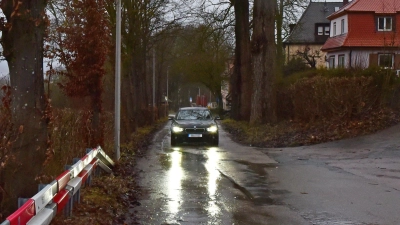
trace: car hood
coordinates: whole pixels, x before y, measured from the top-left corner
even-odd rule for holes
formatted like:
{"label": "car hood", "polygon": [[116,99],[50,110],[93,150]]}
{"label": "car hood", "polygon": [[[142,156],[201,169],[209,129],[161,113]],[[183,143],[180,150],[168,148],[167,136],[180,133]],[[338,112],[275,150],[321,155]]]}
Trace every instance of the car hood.
{"label": "car hood", "polygon": [[196,126],[197,128],[208,127],[212,125],[216,125],[216,122],[213,120],[176,120],[171,124],[173,125],[177,125],[181,127],[192,127]]}

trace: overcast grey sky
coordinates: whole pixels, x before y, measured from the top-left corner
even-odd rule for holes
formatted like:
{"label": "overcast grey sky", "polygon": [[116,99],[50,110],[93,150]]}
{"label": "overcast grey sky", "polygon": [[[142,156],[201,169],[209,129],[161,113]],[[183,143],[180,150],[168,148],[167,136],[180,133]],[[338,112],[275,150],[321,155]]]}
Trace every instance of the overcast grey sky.
{"label": "overcast grey sky", "polygon": [[1,61],[0,64],[0,77],[2,77],[6,75],[8,75],[9,72],[8,67],[6,61]]}

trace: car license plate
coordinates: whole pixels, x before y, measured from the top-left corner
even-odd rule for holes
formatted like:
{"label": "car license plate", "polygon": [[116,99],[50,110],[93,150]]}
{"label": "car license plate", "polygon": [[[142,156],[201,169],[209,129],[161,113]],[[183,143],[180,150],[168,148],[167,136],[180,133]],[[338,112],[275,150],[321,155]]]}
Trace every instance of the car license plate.
{"label": "car license plate", "polygon": [[198,137],[196,138],[201,137],[202,137],[202,134],[189,134],[188,137]]}

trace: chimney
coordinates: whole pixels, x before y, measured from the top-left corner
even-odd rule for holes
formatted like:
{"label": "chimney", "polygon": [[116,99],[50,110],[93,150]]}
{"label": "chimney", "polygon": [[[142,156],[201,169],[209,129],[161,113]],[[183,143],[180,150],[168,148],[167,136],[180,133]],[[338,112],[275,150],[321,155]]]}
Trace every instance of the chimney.
{"label": "chimney", "polygon": [[345,5],[349,3],[349,1],[347,0],[343,0],[343,5]]}

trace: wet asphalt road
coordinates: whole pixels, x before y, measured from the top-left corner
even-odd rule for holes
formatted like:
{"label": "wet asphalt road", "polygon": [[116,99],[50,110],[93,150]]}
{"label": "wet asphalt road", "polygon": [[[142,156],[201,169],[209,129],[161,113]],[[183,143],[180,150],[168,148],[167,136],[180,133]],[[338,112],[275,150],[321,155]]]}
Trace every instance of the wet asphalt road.
{"label": "wet asphalt road", "polygon": [[272,160],[266,155],[255,149],[240,146],[231,141],[224,131],[220,131],[220,147],[209,147],[197,144],[185,145],[171,149],[169,137],[168,125],[159,132],[154,139],[154,143],[148,151],[146,156],[138,161],[137,167],[140,171],[140,185],[144,194],[139,201],[141,205],[132,209],[138,218],[140,224],[251,224],[268,224],[264,221],[272,221],[266,209],[272,207],[267,184],[267,176],[265,168],[273,167],[276,162]]}
{"label": "wet asphalt road", "polygon": [[130,210],[135,214],[140,224],[216,224],[258,224],[301,225],[305,224],[348,225],[383,225],[400,224],[400,185],[398,172],[400,171],[400,132],[387,131],[381,135],[305,147],[276,149],[258,149],[235,144],[224,131],[220,131],[220,147],[210,147],[194,144],[171,148],[169,138],[168,123],[155,137],[153,143],[144,157],[138,160],[139,182],[143,194],[139,200],[140,205]]}

